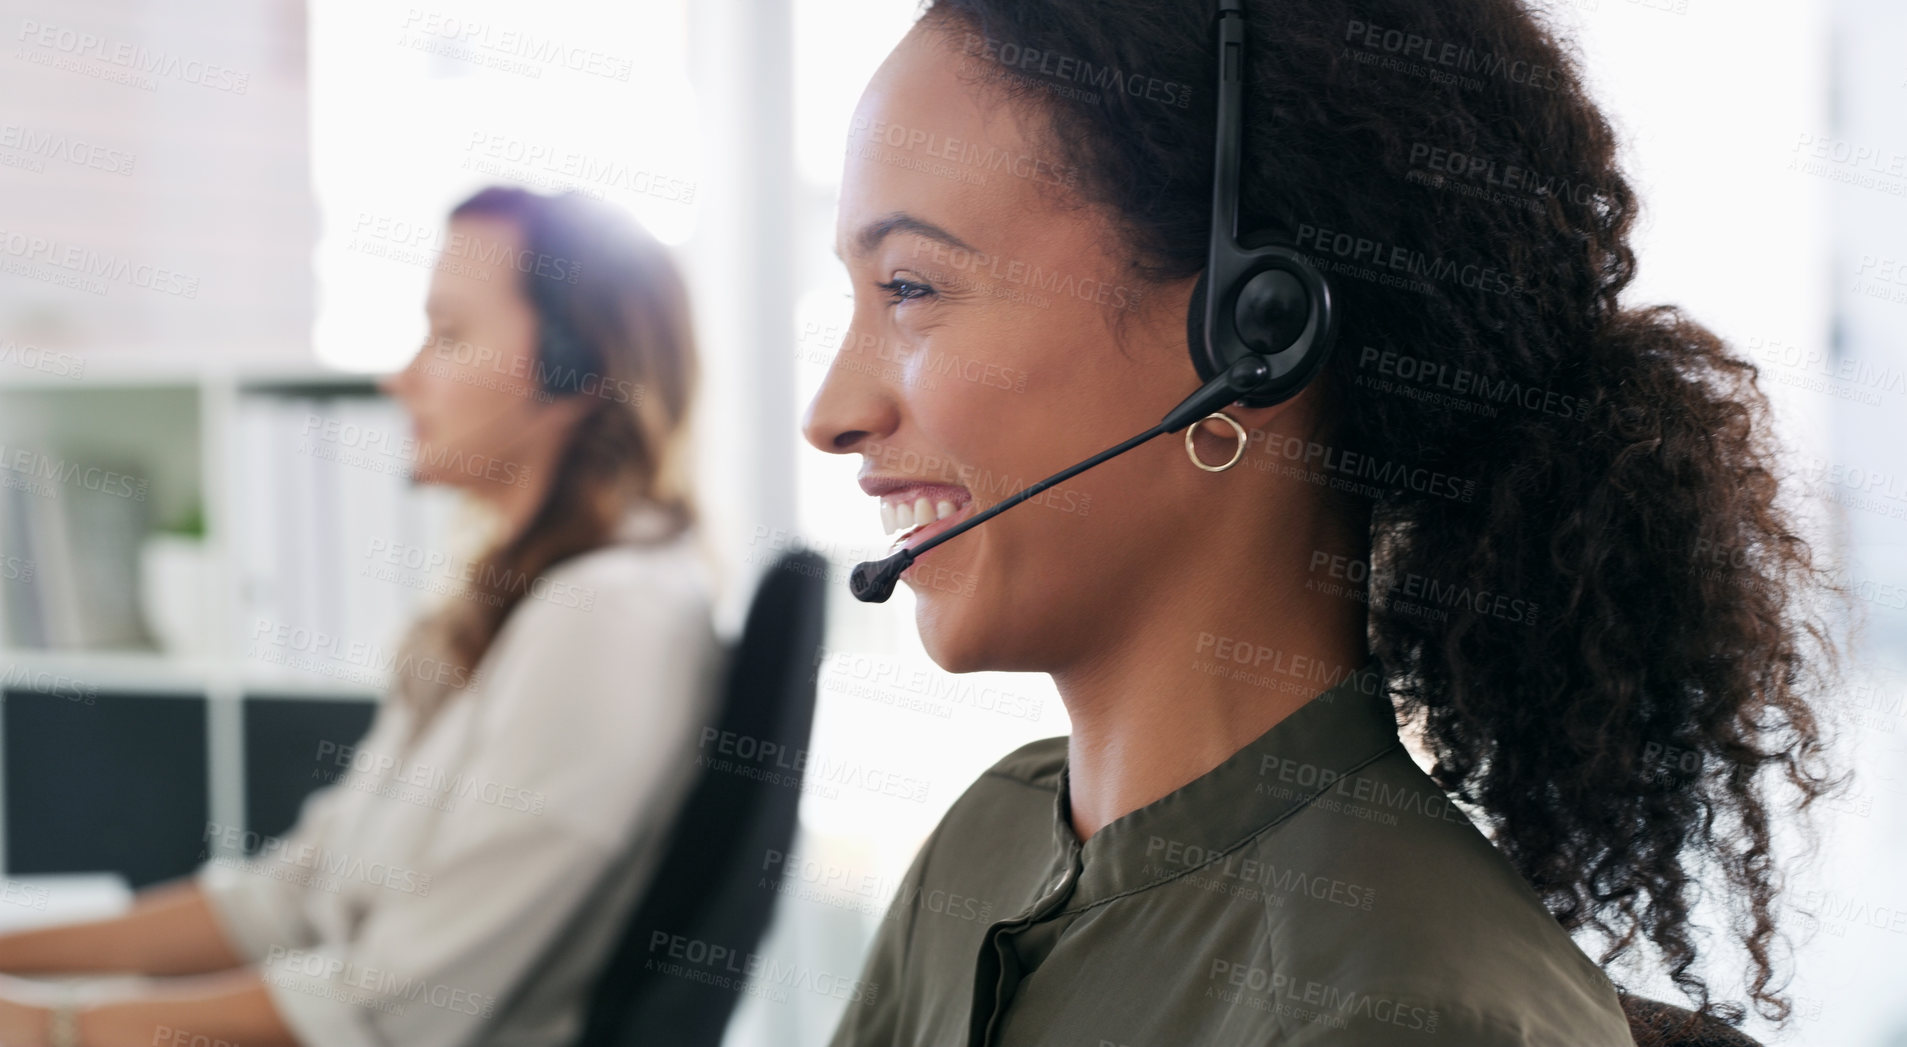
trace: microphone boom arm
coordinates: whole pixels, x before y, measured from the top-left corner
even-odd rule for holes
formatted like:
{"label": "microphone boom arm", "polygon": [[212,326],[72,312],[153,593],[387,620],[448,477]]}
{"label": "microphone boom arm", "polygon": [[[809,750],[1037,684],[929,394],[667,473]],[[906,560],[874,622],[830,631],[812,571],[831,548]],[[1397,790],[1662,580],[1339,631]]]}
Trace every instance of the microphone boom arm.
{"label": "microphone boom arm", "polygon": [[1267,384],[1272,378],[1270,366],[1262,356],[1250,355],[1241,358],[1175,407],[1160,422],[1141,433],[1022,490],[981,513],[913,547],[901,550],[881,560],[864,562],[855,566],[849,578],[852,595],[864,602],[886,602],[902,574],[919,555],[945,541],[968,530],[1070,478],[1160,435],[1176,432]]}

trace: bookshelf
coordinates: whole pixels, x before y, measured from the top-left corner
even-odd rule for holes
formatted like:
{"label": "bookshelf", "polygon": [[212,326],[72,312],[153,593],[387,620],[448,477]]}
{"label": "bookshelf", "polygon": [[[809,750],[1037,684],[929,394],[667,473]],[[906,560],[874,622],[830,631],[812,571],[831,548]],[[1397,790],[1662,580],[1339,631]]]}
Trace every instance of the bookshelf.
{"label": "bookshelf", "polygon": [[[411,486],[401,463],[388,454],[346,455],[368,432],[407,433],[403,412],[364,376],[297,368],[195,371],[88,367],[78,380],[41,374],[0,382],[0,429],[9,485],[0,490],[0,764],[0,835],[8,874],[71,871],[60,863],[127,860],[120,868],[136,885],[179,865],[178,839],[201,840],[206,822],[271,833],[285,829],[311,776],[285,773],[303,735],[348,745],[362,731],[382,692],[404,627],[441,589],[426,572],[369,570],[397,550],[443,550],[453,524],[454,494]],[[171,795],[119,850],[90,849],[70,825],[141,810],[139,800]],[[116,753],[116,781],[56,785],[62,776],[41,757]],[[164,746],[177,755],[153,759],[149,749]]]}

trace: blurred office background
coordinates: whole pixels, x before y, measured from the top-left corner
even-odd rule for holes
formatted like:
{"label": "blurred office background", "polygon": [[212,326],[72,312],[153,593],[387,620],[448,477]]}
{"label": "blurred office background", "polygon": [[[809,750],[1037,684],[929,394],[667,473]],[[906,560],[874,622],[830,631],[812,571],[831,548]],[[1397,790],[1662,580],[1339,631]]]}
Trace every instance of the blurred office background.
{"label": "blurred office background", "polygon": [[[909,595],[866,607],[846,597],[845,569],[886,547],[873,505],[853,484],[858,461],[816,453],[796,429],[846,326],[849,288],[832,252],[834,204],[848,118],[864,81],[917,14],[912,0],[649,0],[379,4],[333,0],[215,0],[186,6],[130,0],[3,0],[0,21],[0,849],[8,878],[111,872],[133,887],[183,873],[225,844],[201,842],[207,823],[281,832],[312,782],[310,740],[360,732],[381,692],[400,628],[446,585],[431,557],[458,546],[461,514],[448,496],[409,488],[398,449],[409,423],[372,381],[407,360],[423,338],[422,298],[448,207],[486,183],[577,189],[624,206],[678,253],[693,285],[705,372],[697,442],[700,492],[724,564],[723,627],[733,633],[759,570],[785,547],[817,548],[835,567],[800,833],[766,954],[775,981],[745,995],[729,1042],[822,1044],[846,1001],[808,986],[855,975],[890,894],[922,838],[973,776],[1021,742],[1067,731],[1065,712],[1043,676],[943,674],[917,644]],[[1825,838],[1791,880],[1798,1019],[1771,1043],[1907,1046],[1907,886],[1907,465],[1907,12],[1888,0],[1796,4],[1708,0],[1580,0],[1548,8],[1559,30],[1576,39],[1646,201],[1635,301],[1676,301],[1762,366],[1802,485],[1867,619],[1847,690],[1831,706],[1857,785],[1820,818]]]}

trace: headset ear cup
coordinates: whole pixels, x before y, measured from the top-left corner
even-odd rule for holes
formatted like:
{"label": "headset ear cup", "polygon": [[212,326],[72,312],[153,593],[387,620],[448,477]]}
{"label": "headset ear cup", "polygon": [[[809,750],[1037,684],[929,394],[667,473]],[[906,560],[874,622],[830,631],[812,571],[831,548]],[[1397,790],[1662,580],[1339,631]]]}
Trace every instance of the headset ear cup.
{"label": "headset ear cup", "polygon": [[561,324],[546,318],[539,323],[538,358],[537,366],[540,386],[544,392],[557,396],[567,396],[580,390],[584,357],[581,348]]}
{"label": "headset ear cup", "polygon": [[[1204,315],[1205,297],[1209,287],[1209,272],[1202,269],[1195,283],[1188,308],[1187,325],[1187,339],[1190,355],[1201,380],[1210,380],[1232,361],[1213,358],[1206,345]],[[1289,243],[1276,228],[1258,228],[1240,237],[1240,246],[1248,250]]]}
{"label": "headset ear cup", "polygon": [[[1335,342],[1336,320],[1329,282],[1309,259],[1273,234],[1258,231],[1249,238],[1259,256],[1243,268],[1249,275],[1229,294],[1234,312],[1249,312],[1251,316],[1227,316],[1222,308],[1217,322],[1230,325],[1213,333],[1216,346],[1207,347],[1204,315],[1206,296],[1210,291],[1206,273],[1201,273],[1191,297],[1187,322],[1187,335],[1191,358],[1202,379],[1209,381],[1242,355],[1259,353],[1252,345],[1278,344],[1283,348],[1259,354],[1273,366],[1274,381],[1262,391],[1241,397],[1237,402],[1248,407],[1270,406],[1296,395],[1316,377]],[[1267,273],[1280,275],[1267,285]]]}
{"label": "headset ear cup", "polygon": [[1201,271],[1195,283],[1189,303],[1187,321],[1187,338],[1189,353],[1202,382],[1208,381],[1218,374],[1218,366],[1208,355],[1205,338],[1204,310],[1207,287],[1207,272]]}

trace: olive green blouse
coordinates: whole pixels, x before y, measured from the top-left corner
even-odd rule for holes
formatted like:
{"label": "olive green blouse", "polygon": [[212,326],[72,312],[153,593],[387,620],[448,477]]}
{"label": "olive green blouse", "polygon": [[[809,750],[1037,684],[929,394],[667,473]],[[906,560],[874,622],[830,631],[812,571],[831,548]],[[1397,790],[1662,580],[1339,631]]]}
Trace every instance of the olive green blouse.
{"label": "olive green blouse", "polygon": [[848,1007],[831,1047],[1170,1047],[1272,1044],[1629,1047],[1631,1040],[1614,988],[1501,855],[1402,749],[1379,663],[1372,660],[1203,776],[1106,826],[1081,844],[1070,825],[1065,737],[1035,741],[1004,757],[967,789],[928,838],[897,891],[862,975],[871,992]]}

